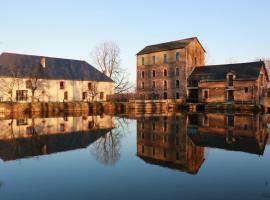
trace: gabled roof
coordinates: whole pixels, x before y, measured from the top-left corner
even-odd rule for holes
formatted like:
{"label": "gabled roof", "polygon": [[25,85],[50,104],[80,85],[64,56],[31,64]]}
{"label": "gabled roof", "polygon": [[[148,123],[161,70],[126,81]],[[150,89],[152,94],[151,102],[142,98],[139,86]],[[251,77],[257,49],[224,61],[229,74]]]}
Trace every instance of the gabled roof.
{"label": "gabled roof", "polygon": [[[37,76],[40,78],[58,80],[80,80],[93,81],[114,82],[111,79],[89,64],[87,62],[79,60],[66,59],[49,57],[29,55],[9,53],[2,53],[0,56],[0,76],[5,77],[14,77],[14,73],[17,77],[26,78]],[[45,69],[40,63],[45,60]]]}
{"label": "gabled roof", "polygon": [[191,38],[183,39],[169,42],[163,43],[147,46],[139,52],[138,51],[137,55],[141,55],[146,54],[157,52],[171,50],[178,49],[182,49],[189,45],[192,41],[196,40],[198,41],[200,45],[203,49],[205,51],[198,39],[197,37],[193,37]]}
{"label": "gabled roof", "polygon": [[256,80],[258,79],[261,68],[265,66],[264,62],[260,61],[256,62],[242,63],[231,64],[217,65],[201,66],[194,68],[194,69],[189,77],[189,80],[196,80],[217,81],[222,81],[226,80],[226,76],[229,72],[234,73],[236,77],[235,80]]}
{"label": "gabled roof", "polygon": [[194,143],[195,145],[203,147],[217,148],[222,149],[234,151],[238,151],[250,153],[259,155],[263,155],[264,153],[266,142],[267,142],[268,134],[263,138],[264,143],[261,147],[255,137],[256,136],[252,137],[240,136],[236,135],[234,136],[236,140],[234,143],[230,144],[226,142],[226,134],[222,135],[217,134],[213,133],[202,132],[197,130],[197,134],[191,133],[189,132],[194,132],[194,130],[191,131],[189,127],[188,129],[188,135]]}

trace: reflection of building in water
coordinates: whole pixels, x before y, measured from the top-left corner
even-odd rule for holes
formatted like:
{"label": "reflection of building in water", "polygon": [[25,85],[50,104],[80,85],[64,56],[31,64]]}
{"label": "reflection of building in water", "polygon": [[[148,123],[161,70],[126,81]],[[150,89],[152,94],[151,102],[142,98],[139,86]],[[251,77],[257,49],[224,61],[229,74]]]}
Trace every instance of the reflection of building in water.
{"label": "reflection of building in water", "polygon": [[114,128],[114,118],[110,116],[86,116],[82,117],[73,117],[51,118],[41,118],[4,120],[0,121],[0,157],[4,160],[12,160],[21,158],[53,153],[71,150],[81,148],[85,148],[112,129]]}
{"label": "reflection of building in water", "polygon": [[146,162],[183,171],[194,174],[197,173],[200,167],[204,160],[204,148],[196,146],[191,141],[188,137],[186,133],[186,115],[182,114],[181,115],[171,116],[145,117],[137,119],[137,155],[141,158]]}
{"label": "reflection of building in water", "polygon": [[220,148],[230,150],[247,152],[256,154],[263,155],[268,135],[266,123],[263,123],[262,116],[260,115],[247,114],[245,115],[239,115],[215,113],[207,113],[205,114],[189,114],[188,119],[188,134],[195,144],[201,146],[205,147],[209,147]]}

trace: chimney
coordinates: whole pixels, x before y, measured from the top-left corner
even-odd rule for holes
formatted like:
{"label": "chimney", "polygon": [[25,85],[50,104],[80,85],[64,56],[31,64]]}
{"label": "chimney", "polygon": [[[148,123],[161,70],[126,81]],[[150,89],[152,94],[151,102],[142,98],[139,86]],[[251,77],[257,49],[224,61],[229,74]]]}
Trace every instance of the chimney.
{"label": "chimney", "polygon": [[46,61],[45,57],[42,57],[40,61],[40,65],[41,64],[43,68],[46,68]]}

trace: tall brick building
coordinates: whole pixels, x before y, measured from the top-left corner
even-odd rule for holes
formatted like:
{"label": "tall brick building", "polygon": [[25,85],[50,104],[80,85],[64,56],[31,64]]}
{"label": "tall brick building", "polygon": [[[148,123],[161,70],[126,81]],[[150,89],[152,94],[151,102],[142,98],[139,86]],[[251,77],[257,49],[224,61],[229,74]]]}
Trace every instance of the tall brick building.
{"label": "tall brick building", "polygon": [[137,54],[137,93],[140,99],[173,99],[182,102],[186,100],[187,94],[187,78],[195,66],[203,66],[205,58],[205,51],[198,39],[196,37],[169,42],[147,46],[139,52]]}

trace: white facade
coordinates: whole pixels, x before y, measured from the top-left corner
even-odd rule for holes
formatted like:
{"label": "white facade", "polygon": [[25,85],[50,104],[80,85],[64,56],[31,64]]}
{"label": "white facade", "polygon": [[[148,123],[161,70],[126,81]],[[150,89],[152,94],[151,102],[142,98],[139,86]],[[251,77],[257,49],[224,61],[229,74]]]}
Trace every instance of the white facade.
{"label": "white facade", "polygon": [[[89,101],[106,101],[107,94],[108,95],[114,94],[114,82],[103,82],[91,81],[69,80],[58,80],[38,79],[36,80],[24,78],[20,78],[0,77],[0,101],[7,101],[20,102],[32,102],[32,93],[31,89],[35,85],[38,87],[35,91],[34,98],[35,102],[54,102]],[[27,81],[29,81],[33,86],[27,86]]]}
{"label": "white facade", "polygon": [[76,132],[95,130],[112,129],[115,127],[114,121],[114,117],[106,115],[102,116],[95,116],[73,117],[72,116],[66,117],[39,118],[27,118],[12,120],[13,119],[1,120],[0,123],[0,140],[8,140],[22,138],[31,138],[33,129],[34,128],[36,133],[40,136],[44,135],[67,134],[67,133]]}

